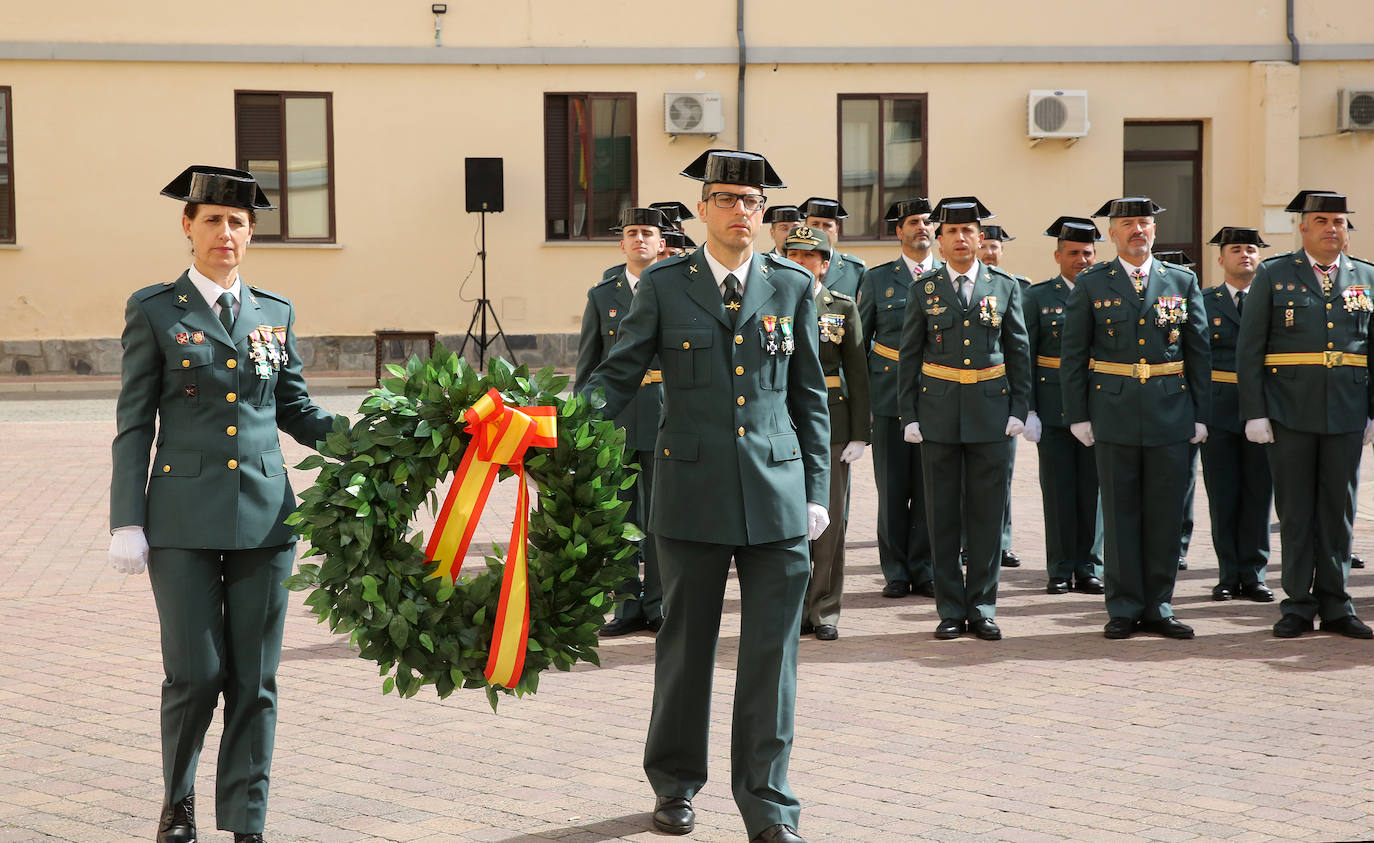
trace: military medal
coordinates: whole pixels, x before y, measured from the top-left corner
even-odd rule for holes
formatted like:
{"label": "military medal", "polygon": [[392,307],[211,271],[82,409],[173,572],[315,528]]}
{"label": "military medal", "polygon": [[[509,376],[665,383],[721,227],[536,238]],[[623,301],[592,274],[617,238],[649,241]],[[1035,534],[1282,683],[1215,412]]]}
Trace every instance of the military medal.
{"label": "military medal", "polygon": [[778,350],[778,343],[775,334],[775,329],[777,325],[777,317],[773,315],[763,315],[761,319],[765,332],[765,349],[769,355],[775,355]]}
{"label": "military medal", "polygon": [[1001,321],[1001,315],[997,310],[997,298],[994,296],[988,296],[981,299],[979,305],[979,315],[980,319],[983,323],[995,328],[1000,327]]}
{"label": "military medal", "polygon": [[1161,327],[1177,325],[1187,321],[1187,300],[1181,296],[1159,296],[1154,305],[1156,326]]}
{"label": "military medal", "polygon": [[175,334],[175,341],[180,345],[186,345],[189,341],[189,333],[185,332],[179,332]]}
{"label": "military medal", "polygon": [[779,321],[779,325],[782,336],[782,352],[789,355],[793,353],[795,349],[795,342],[792,331],[791,317],[781,317]]}
{"label": "military medal", "polygon": [[1353,285],[1341,292],[1346,312],[1369,312],[1374,309],[1369,293],[1369,288],[1361,285]]}
{"label": "military medal", "polygon": [[885,298],[889,298],[893,297],[894,293],[894,287],[888,287],[885,291]]}
{"label": "military medal", "polygon": [[1294,318],[1295,310],[1290,308],[1285,310],[1284,323],[1286,327],[1294,327]]}
{"label": "military medal", "polygon": [[1180,335],[1179,329],[1175,327],[1170,330],[1168,334],[1167,340],[1170,345],[1178,342]]}
{"label": "military medal", "polygon": [[191,334],[191,344],[203,344],[205,341],[205,335],[203,331],[196,331]]}
{"label": "military medal", "polygon": [[933,281],[927,281],[925,285],[924,290],[927,294],[933,294],[935,290],[935,285]]}

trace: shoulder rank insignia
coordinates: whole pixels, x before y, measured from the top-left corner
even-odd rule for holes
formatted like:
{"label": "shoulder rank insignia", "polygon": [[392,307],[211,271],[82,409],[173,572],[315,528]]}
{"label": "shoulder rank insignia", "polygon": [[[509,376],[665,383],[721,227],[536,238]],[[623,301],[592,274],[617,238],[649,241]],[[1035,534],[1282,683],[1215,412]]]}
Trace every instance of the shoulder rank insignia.
{"label": "shoulder rank insignia", "polygon": [[765,264],[760,266],[760,272],[765,275],[769,274],[770,268],[768,265]]}
{"label": "shoulder rank insignia", "polygon": [[698,267],[694,264],[689,264],[688,270],[690,274],[694,274],[698,272]]}
{"label": "shoulder rank insignia", "polygon": [[1162,275],[1165,274],[1165,270],[1163,266],[1161,266],[1157,268],[1157,273]]}
{"label": "shoulder rank insignia", "polygon": [[1114,268],[1110,270],[1108,274],[1114,276],[1117,272],[1115,268]]}
{"label": "shoulder rank insignia", "polygon": [[178,294],[178,303],[188,303],[188,299],[186,295],[182,295]]}

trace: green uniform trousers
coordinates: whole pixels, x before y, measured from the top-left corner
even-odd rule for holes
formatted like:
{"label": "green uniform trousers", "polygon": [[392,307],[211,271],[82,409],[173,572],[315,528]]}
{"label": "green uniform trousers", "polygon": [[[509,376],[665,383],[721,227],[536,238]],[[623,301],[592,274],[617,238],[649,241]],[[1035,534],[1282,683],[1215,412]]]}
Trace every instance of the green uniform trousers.
{"label": "green uniform trousers", "polygon": [[844,579],[846,519],[837,516],[847,508],[849,487],[850,465],[840,458],[846,443],[835,443],[831,445],[830,466],[830,487],[829,512],[838,514],[823,533],[810,547],[812,568],[802,619],[816,626],[825,625],[837,626],[840,615]]}
{"label": "green uniform trousers", "polygon": [[760,544],[739,546],[655,537],[664,588],[664,623],[656,637],[654,695],[643,766],[656,796],[692,798],[706,784],[711,691],[724,595],[733,556],[741,596],[739,637],[731,739],[732,790],[750,837],[777,823],[798,827],[800,805],[786,779],[793,738],[799,627],[810,567],[806,536]]}
{"label": "green uniform trousers", "polygon": [[930,538],[927,528],[924,495],[921,446],[905,442],[901,423],[898,417],[874,415],[872,426],[872,454],[878,503],[877,530],[880,567],[886,583],[903,580],[914,587],[931,582],[933,575]]}
{"label": "green uniform trousers", "polygon": [[1092,449],[1083,446],[1066,427],[1044,426],[1038,446],[1040,482],[1044,511],[1047,574],[1049,578],[1080,579],[1103,576],[1103,544],[1102,511],[1098,488],[1097,469]]}
{"label": "green uniform trousers", "polygon": [[[995,604],[1001,566],[1001,528],[1005,507],[1006,476],[1010,471],[1012,443],[1011,439],[982,443],[949,443],[925,441],[921,445],[924,473],[924,496],[933,557],[935,599],[938,616],[943,620],[974,620],[995,617]],[[967,566],[961,570],[960,537],[962,525],[967,524]]]}
{"label": "green uniform trousers", "polygon": [[1250,443],[1243,434],[1213,427],[1201,448],[1201,459],[1208,496],[1213,548],[1218,562],[1218,583],[1233,590],[1264,583],[1270,551],[1269,518],[1273,497],[1270,471],[1267,459],[1268,446]]}
{"label": "green uniform trousers", "polygon": [[293,571],[295,544],[225,551],[151,547],[147,570],[159,616],[165,678],[162,687],[161,724],[166,804],[175,804],[193,791],[199,755],[220,694],[224,697],[224,722],[216,776],[216,818],[220,830],[248,833],[263,831],[276,720],[276,681],[289,593],[282,583]]}
{"label": "green uniform trousers", "polygon": [[1362,455],[1362,431],[1336,434],[1320,434],[1298,431],[1271,420],[1274,442],[1267,446],[1274,486],[1275,504],[1280,523],[1281,559],[1281,584],[1286,596],[1280,605],[1281,613],[1333,621],[1355,613],[1346,589],[1360,459]]}
{"label": "green uniform trousers", "polygon": [[1195,492],[1200,449],[1200,445],[1190,443],[1187,483],[1182,506],[1180,530],[1179,558],[1187,558],[1194,530]]}
{"label": "green uniform trousers", "polygon": [[616,604],[613,616],[618,619],[632,619],[659,620],[662,616],[662,588],[655,543],[647,534],[648,528],[655,456],[653,451],[640,450],[634,453],[634,459],[642,468],[634,486],[626,519],[640,527],[647,535],[639,546],[635,559],[637,565],[642,564],[642,580],[637,572],[630,576],[616,591],[628,595],[628,599]]}
{"label": "green uniform trousers", "polygon": [[1190,447],[1187,441],[1157,446],[1136,446],[1098,441],[1094,445],[1103,505],[1105,542],[1104,579],[1106,607],[1110,616],[1150,621],[1173,617],[1171,602],[1176,579],[1183,497],[1186,489]]}

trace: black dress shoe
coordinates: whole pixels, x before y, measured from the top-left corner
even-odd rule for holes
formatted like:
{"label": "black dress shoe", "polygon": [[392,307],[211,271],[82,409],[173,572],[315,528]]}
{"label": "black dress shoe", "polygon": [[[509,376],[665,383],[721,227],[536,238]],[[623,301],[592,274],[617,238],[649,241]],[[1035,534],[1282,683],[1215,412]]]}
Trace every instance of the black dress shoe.
{"label": "black dress shoe", "polygon": [[600,637],[614,637],[621,636],[648,628],[647,622],[641,617],[635,618],[616,618],[603,626],[598,633]]}
{"label": "black dress shoe", "polygon": [[938,625],[934,635],[935,638],[945,640],[956,639],[962,634],[965,628],[965,624],[963,620],[959,619],[942,619]]}
{"label": "black dress shoe", "polygon": [[781,824],[776,824],[765,829],[751,839],[750,843],[805,843],[804,839],[797,834],[795,830],[788,826]]}
{"label": "black dress shoe", "polygon": [[833,625],[823,624],[815,627],[814,633],[817,640],[828,641],[835,640],[839,637],[837,627]]}
{"label": "black dress shoe", "polygon": [[1000,640],[1002,637],[1002,633],[999,627],[992,618],[980,618],[968,622],[969,631],[973,632],[979,639],[991,641]]}
{"label": "black dress shoe", "polygon": [[1021,566],[1021,562],[1018,556],[1010,550],[1003,550],[1001,557],[1001,567],[1017,568]]}
{"label": "black dress shoe", "polygon": [[1333,620],[1323,620],[1319,628],[1323,631],[1335,632],[1347,637],[1359,639],[1374,639],[1374,631],[1353,614]]}
{"label": "black dress shoe", "polygon": [[645,620],[646,628],[652,633],[657,634],[662,627],[664,622],[662,617],[658,617]]}
{"label": "black dress shoe", "polygon": [[1130,638],[1134,630],[1136,625],[1133,619],[1125,617],[1111,617],[1108,622],[1104,627],[1104,637],[1115,640],[1126,639]]}
{"label": "black dress shoe", "polygon": [[234,839],[235,843],[265,843],[264,838],[262,833],[242,833],[234,832]]}
{"label": "black dress shoe", "polygon": [[694,811],[690,800],[682,797],[668,797],[658,796],[656,801],[652,819],[654,827],[660,831],[670,834],[688,834],[694,829],[695,819]]}
{"label": "black dress shoe", "polygon": [[897,598],[904,597],[910,590],[910,583],[906,580],[895,580],[886,584],[882,590],[882,596],[890,598]]}
{"label": "black dress shoe", "polygon": [[1365,561],[1359,556],[1352,553],[1350,557],[1350,564],[1351,568],[1362,569],[1365,567]]}
{"label": "black dress shoe", "polygon": [[1211,596],[1213,601],[1231,601],[1238,589],[1226,585],[1218,584],[1212,588]]}
{"label": "black dress shoe", "polygon": [[1181,555],[1178,560],[1177,570],[1188,570],[1187,560],[1183,557]]}
{"label": "black dress shoe", "polygon": [[196,843],[197,833],[194,815],[194,793],[190,793],[183,800],[171,805],[164,805],[161,815],[156,839],[158,843]]}
{"label": "black dress shoe", "polygon": [[1281,618],[1273,627],[1273,636],[1283,638],[1296,638],[1313,629],[1312,621],[1295,614],[1284,614]]}
{"label": "black dress shoe", "polygon": [[1239,594],[1255,602],[1273,602],[1275,598],[1273,591],[1263,584],[1253,584],[1240,586]]}
{"label": "black dress shoe", "polygon": [[1194,629],[1172,617],[1146,621],[1141,622],[1141,628],[1146,631],[1155,633],[1171,639],[1184,640],[1195,638]]}
{"label": "black dress shoe", "polygon": [[924,582],[913,587],[911,592],[917,595],[932,599],[935,597],[935,592],[933,582]]}
{"label": "black dress shoe", "polygon": [[816,627],[809,622],[802,622],[800,626],[800,635],[804,636],[812,634],[816,631]]}
{"label": "black dress shoe", "polygon": [[1066,594],[1070,589],[1070,582],[1069,578],[1055,577],[1049,579],[1046,589],[1046,593],[1051,595]]}
{"label": "black dress shoe", "polygon": [[1090,575],[1085,577],[1077,577],[1074,588],[1077,592],[1089,594],[1104,594],[1105,587],[1101,579],[1095,576]]}

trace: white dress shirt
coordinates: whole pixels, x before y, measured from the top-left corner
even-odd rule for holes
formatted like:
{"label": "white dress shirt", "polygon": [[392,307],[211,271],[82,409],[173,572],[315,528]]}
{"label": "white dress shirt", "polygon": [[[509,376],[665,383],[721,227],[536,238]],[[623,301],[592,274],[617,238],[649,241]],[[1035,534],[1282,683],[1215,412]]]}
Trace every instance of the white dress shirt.
{"label": "white dress shirt", "polygon": [[233,284],[227,289],[198,271],[195,267],[191,266],[188,272],[189,277],[196,289],[202,294],[213,313],[218,317],[221,309],[218,299],[224,292],[228,292],[234,297],[233,314],[236,318],[241,309],[242,293],[241,279],[236,276]]}

